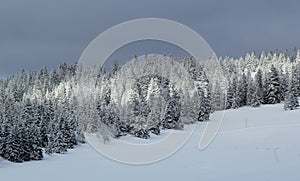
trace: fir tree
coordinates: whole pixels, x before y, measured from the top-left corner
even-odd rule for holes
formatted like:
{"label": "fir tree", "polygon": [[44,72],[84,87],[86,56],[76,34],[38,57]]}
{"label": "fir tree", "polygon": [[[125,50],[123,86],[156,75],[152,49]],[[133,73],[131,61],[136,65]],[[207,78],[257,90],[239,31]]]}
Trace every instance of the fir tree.
{"label": "fir tree", "polygon": [[254,95],[252,97],[251,106],[254,107],[258,107],[262,104],[264,99],[263,96],[264,95],[263,88],[263,84],[262,73],[261,69],[258,69],[257,74],[256,72],[254,84],[255,90]]}
{"label": "fir tree", "polygon": [[177,127],[179,122],[181,105],[180,104],[180,96],[176,90],[172,87],[171,86],[171,91],[170,89],[171,95],[170,100],[168,101],[166,109],[166,113],[162,122],[162,124],[163,128],[168,129],[173,129]]}
{"label": "fir tree", "polygon": [[277,69],[272,65],[270,73],[269,73],[266,85],[266,103],[269,104],[273,104],[280,103],[282,94],[281,96],[280,84],[279,75]]}
{"label": "fir tree", "polygon": [[251,76],[250,72],[248,72],[247,77],[248,82],[247,87],[247,104],[245,105],[252,105],[252,101],[254,100],[253,96],[254,97],[255,90],[256,90],[254,82]]}
{"label": "fir tree", "polygon": [[237,84],[237,79],[235,75],[233,78],[233,79],[230,84],[228,89],[227,94],[226,109],[231,109],[233,106],[233,104],[236,98]]}
{"label": "fir tree", "polygon": [[24,105],[21,115],[21,119],[23,120],[25,128],[25,130],[27,134],[25,136],[26,140],[24,144],[25,148],[29,154],[29,158],[26,158],[26,161],[33,160],[40,160],[43,158],[41,145],[40,138],[40,125],[38,121],[38,118],[36,114],[36,108],[31,102],[29,99],[26,99]]}
{"label": "fir tree", "polygon": [[245,74],[246,73],[243,73],[239,81],[238,80],[237,89],[237,93],[236,95],[238,99],[238,107],[244,106],[247,105],[247,89],[248,85],[247,78]]}
{"label": "fir tree", "polygon": [[296,74],[296,70],[294,67],[293,70],[290,83],[289,86],[287,97],[284,105],[284,109],[287,110],[294,110],[298,108],[299,106],[299,104],[297,94],[297,89],[296,85],[297,79]]}
{"label": "fir tree", "polygon": [[160,95],[160,90],[158,84],[157,79],[151,78],[148,88],[147,97],[146,99],[150,109],[150,112],[147,118],[147,123],[150,131],[155,134],[160,134],[160,132],[159,128],[162,117],[162,113],[163,109],[162,105],[163,101],[162,99],[163,99]]}

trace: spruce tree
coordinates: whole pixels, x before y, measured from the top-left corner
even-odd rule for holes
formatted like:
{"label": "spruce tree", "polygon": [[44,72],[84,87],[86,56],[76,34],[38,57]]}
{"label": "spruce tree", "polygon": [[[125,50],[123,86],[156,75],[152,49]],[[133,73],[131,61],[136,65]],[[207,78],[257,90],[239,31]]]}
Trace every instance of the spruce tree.
{"label": "spruce tree", "polygon": [[269,104],[273,104],[280,103],[281,99],[280,81],[279,78],[278,70],[272,64],[271,69],[271,70],[268,76],[268,78],[266,84],[266,103]]}
{"label": "spruce tree", "polygon": [[236,94],[238,101],[238,107],[244,106],[247,105],[247,86],[248,88],[247,78],[245,74],[246,73],[243,73],[238,82],[237,87],[237,96]]}
{"label": "spruce tree", "polygon": [[247,104],[245,104],[251,106],[252,104],[253,99],[256,88],[255,89],[255,84],[251,76],[250,72],[248,72],[247,77],[247,83],[248,81],[247,86]]}
{"label": "spruce tree", "polygon": [[202,122],[204,121],[208,121],[209,119],[212,107],[211,104],[211,96],[209,88],[209,81],[203,69],[198,70],[200,71],[200,75],[199,80],[200,80],[199,84],[197,83],[196,82],[197,93],[199,101],[198,119],[198,121]]}
{"label": "spruce tree", "polygon": [[162,117],[162,113],[163,109],[162,104],[162,97],[160,94],[160,90],[158,84],[158,80],[155,78],[151,78],[150,82],[149,83],[147,94],[147,98],[146,99],[149,106],[150,112],[148,116],[147,117],[147,124],[150,131],[155,134],[160,134],[160,128],[159,128]]}
{"label": "spruce tree", "polygon": [[258,69],[258,70],[255,76],[254,85],[255,89],[254,94],[252,97],[251,106],[254,107],[259,107],[263,102],[264,98],[263,95],[264,97],[263,81],[262,77],[262,73],[261,69]]}
{"label": "spruce tree", "polygon": [[26,99],[24,103],[23,109],[21,114],[21,118],[24,123],[26,133],[25,137],[26,139],[25,144],[25,148],[29,154],[29,158],[25,161],[34,160],[40,160],[43,158],[41,145],[40,136],[41,138],[40,129],[40,124],[38,119],[38,115],[36,113],[36,108],[31,102],[29,99]]}
{"label": "spruce tree", "polygon": [[171,86],[170,90],[171,96],[167,103],[166,112],[163,120],[162,123],[163,128],[168,129],[173,129],[177,127],[179,122],[180,116],[180,112],[181,107],[180,100],[180,96],[173,86]]}
{"label": "spruce tree", "polygon": [[229,87],[227,91],[227,98],[226,105],[226,109],[231,109],[233,106],[233,104],[236,98],[237,84],[237,79],[235,75],[232,79],[232,80],[229,85]]}
{"label": "spruce tree", "polygon": [[299,106],[299,104],[297,94],[297,89],[296,85],[297,79],[296,74],[296,70],[293,66],[293,69],[291,79],[289,85],[289,87],[286,100],[284,105],[284,109],[287,110],[294,110],[298,108]]}
{"label": "spruce tree", "polygon": [[4,154],[2,157],[12,162],[20,163],[24,161],[29,161],[30,159],[29,154],[26,152],[31,150],[27,150],[24,146],[24,144],[26,144],[25,140],[23,139],[24,133],[25,132],[21,129],[20,128],[16,122],[10,129],[8,134],[7,137],[7,142]]}

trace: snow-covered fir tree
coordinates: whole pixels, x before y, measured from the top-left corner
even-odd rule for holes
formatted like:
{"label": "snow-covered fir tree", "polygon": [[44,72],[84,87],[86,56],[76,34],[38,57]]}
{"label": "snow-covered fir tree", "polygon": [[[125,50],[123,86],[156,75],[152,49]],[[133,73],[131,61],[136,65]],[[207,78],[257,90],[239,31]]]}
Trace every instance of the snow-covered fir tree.
{"label": "snow-covered fir tree", "polygon": [[280,103],[281,101],[282,93],[280,87],[280,81],[278,71],[273,64],[270,71],[267,75],[266,90],[265,90],[266,92],[265,103],[269,104],[273,104]]}
{"label": "snow-covered fir tree", "polygon": [[170,88],[170,96],[169,100],[167,100],[166,112],[164,117],[162,123],[163,128],[168,129],[175,129],[175,128],[179,129],[181,128],[180,121],[180,112],[181,107],[180,100],[180,95],[179,95],[177,90],[172,86]]}
{"label": "snow-covered fir tree", "polygon": [[287,97],[285,101],[284,108],[286,110],[294,110],[298,108],[299,106],[299,104],[297,94],[297,86],[296,88],[297,80],[296,69],[297,68],[293,67],[291,78],[289,85],[288,91],[287,93]]}
{"label": "snow-covered fir tree", "polygon": [[258,69],[257,74],[256,72],[254,84],[255,90],[254,95],[252,97],[251,106],[255,107],[259,107],[263,102],[264,98],[263,97],[264,94],[263,89],[264,91],[263,86],[263,82],[262,73],[261,69]]}

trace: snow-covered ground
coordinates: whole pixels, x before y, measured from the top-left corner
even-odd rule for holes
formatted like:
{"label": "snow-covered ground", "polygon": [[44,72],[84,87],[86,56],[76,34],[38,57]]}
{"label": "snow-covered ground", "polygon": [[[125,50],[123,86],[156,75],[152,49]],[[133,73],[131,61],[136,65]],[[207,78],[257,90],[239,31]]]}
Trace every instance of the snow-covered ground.
{"label": "snow-covered ground", "polygon": [[[48,181],[59,180],[140,180],[146,181],[149,180],[202,180],[241,180],[245,181],[272,180],[291,180],[300,181],[300,110],[292,111],[284,111],[282,103],[278,105],[267,105],[260,108],[254,108],[246,107],[235,110],[231,110],[225,111],[224,120],[221,128],[217,136],[207,149],[201,151],[197,149],[199,140],[206,123],[199,123],[194,133],[185,146],[172,156],[159,162],[152,164],[136,166],[118,163],[108,159],[99,154],[88,145],[82,145],[66,154],[60,155],[48,156],[42,161],[14,164],[0,159],[0,179],[12,181],[27,180],[33,181],[38,180]],[[125,140],[131,139],[126,136]]]}

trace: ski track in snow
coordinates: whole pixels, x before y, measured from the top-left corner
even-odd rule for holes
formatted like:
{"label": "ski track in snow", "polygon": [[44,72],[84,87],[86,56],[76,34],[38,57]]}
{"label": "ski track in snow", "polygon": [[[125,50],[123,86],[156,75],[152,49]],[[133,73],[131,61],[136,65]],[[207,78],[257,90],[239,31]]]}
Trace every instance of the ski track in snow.
{"label": "ski track in snow", "polygon": [[[292,111],[283,111],[283,104],[276,105],[266,105],[259,108],[244,107],[236,110],[229,110],[225,111],[224,118],[221,128],[217,136],[207,149],[201,151],[197,149],[198,143],[206,124],[204,123],[198,123],[196,130],[186,145],[175,154],[168,158],[159,162],[152,164],[137,166],[118,163],[109,159],[99,154],[87,144],[79,146],[73,150],[69,150],[68,154],[61,155],[45,156],[44,160],[17,164],[0,159],[0,177],[2,181],[37,180],[49,181],[58,180],[120,180],[161,180],[165,179],[172,180],[187,180],[191,181],[195,180],[241,180],[245,181],[276,180],[283,180],[296,181],[300,180],[300,175],[299,171],[300,165],[300,110]],[[130,141],[131,137],[125,137],[124,140]],[[143,141],[133,140],[133,142],[143,143]],[[168,135],[167,132],[162,135]],[[159,139],[156,136],[154,140]]]}

